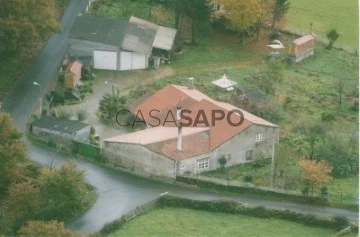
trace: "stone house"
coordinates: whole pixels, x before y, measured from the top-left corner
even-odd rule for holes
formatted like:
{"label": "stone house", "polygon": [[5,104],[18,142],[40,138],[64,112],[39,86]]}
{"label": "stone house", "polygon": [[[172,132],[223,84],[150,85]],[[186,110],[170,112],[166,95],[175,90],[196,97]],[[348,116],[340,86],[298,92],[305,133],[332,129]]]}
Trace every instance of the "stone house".
{"label": "stone house", "polygon": [[278,143],[279,131],[278,126],[227,103],[216,101],[195,89],[191,85],[187,87],[174,85],[169,85],[151,96],[131,109],[133,114],[145,121],[150,128],[133,133],[107,138],[102,141],[103,154],[112,163],[125,167],[129,167],[148,175],[164,176],[173,178],[183,174],[198,174],[202,172],[220,168],[219,159],[224,156],[227,160],[226,166],[249,162],[262,158],[271,158],[274,146]]}
{"label": "stone house", "polygon": [[58,144],[67,145],[71,145],[72,141],[75,140],[84,143],[89,143],[89,138],[91,127],[90,125],[76,120],[71,120],[60,118],[48,116],[44,116],[32,123],[31,129],[33,134],[42,140],[46,142],[51,141]]}

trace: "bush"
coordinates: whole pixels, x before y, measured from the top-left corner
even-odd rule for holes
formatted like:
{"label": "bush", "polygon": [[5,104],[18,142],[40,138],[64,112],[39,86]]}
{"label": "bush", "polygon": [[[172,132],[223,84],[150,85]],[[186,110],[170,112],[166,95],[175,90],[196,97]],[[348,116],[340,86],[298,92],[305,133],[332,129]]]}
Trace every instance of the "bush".
{"label": "bush", "polygon": [[224,169],[227,162],[227,158],[226,160],[225,156],[223,156],[218,159],[218,163],[219,163],[221,168]]}
{"label": "bush", "polygon": [[86,118],[88,114],[86,109],[80,109],[76,111],[76,114],[79,121],[84,121]]}
{"label": "bush", "polygon": [[251,175],[248,175],[244,176],[244,182],[249,182],[250,184],[253,180],[253,177]]}
{"label": "bush", "polygon": [[62,107],[58,108],[57,108],[55,112],[56,116],[56,117],[66,119],[70,119],[72,116],[73,115],[71,110],[64,108],[60,108]]}
{"label": "bush", "polygon": [[53,91],[53,105],[60,105],[64,104],[65,100],[65,94],[63,89],[58,88]]}
{"label": "bush", "polygon": [[348,226],[351,226],[351,224],[347,218],[342,216],[337,216],[332,219],[333,223],[334,221],[334,226],[336,229],[338,231]]}

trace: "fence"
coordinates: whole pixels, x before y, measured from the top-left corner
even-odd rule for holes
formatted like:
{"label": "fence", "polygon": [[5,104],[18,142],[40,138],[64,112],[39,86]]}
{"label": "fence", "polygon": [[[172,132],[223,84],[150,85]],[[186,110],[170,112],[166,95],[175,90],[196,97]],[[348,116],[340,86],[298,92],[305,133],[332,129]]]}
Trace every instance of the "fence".
{"label": "fence", "polygon": [[85,156],[90,158],[99,160],[101,158],[100,147],[94,145],[73,140],[74,144],[75,153]]}

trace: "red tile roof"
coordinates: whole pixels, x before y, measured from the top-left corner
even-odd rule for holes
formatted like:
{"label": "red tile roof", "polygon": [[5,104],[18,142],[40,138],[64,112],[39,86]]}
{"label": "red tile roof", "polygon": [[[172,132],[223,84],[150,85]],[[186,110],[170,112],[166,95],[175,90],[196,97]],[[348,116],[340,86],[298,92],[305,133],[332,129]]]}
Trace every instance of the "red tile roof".
{"label": "red tile roof", "polygon": [[[148,124],[162,127],[157,127],[156,130],[148,129],[134,133],[111,138],[104,140],[109,142],[134,143],[142,144],[153,151],[164,155],[173,159],[184,159],[206,153],[215,149],[246,129],[253,124],[274,127],[278,126],[232,105],[214,100],[197,90],[175,85],[170,85],[157,92],[131,110],[135,114],[140,110],[144,119]],[[204,128],[206,130],[192,130],[192,132],[183,133],[183,145],[184,149],[179,153],[177,149],[176,127],[180,123],[184,126],[182,130],[187,131],[188,127]],[[176,117],[177,106],[181,106],[181,110],[188,110],[191,112],[184,113],[180,121],[173,121]],[[230,113],[228,122],[227,116],[231,110],[241,111],[243,115],[243,122],[239,125],[231,125],[230,122],[237,123],[242,119],[238,113]],[[212,121],[215,110],[218,115],[223,112],[225,118]],[[145,143],[137,141],[136,136],[140,136],[149,141]],[[188,119],[192,119],[190,125]],[[161,119],[160,125],[158,119]]]}

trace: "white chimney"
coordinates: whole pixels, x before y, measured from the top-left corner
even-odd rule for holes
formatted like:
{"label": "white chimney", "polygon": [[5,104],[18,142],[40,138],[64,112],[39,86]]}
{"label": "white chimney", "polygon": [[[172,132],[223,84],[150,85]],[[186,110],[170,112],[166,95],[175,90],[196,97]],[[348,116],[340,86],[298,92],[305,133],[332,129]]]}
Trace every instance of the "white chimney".
{"label": "white chimney", "polygon": [[178,122],[181,118],[181,106],[177,106],[176,119]]}
{"label": "white chimney", "polygon": [[192,77],[188,78],[188,89],[192,90],[193,88],[194,90],[194,79],[195,78]]}
{"label": "white chimney", "polygon": [[182,150],[182,126],[179,125],[178,128],[178,135],[177,146],[177,150],[180,151]]}

